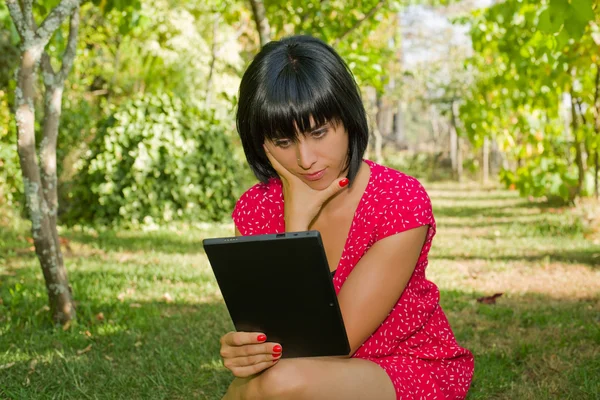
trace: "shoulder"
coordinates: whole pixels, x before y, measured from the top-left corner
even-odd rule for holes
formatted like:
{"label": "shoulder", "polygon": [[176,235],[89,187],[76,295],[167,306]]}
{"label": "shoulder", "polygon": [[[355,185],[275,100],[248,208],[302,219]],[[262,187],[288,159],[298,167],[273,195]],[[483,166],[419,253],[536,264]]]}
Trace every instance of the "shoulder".
{"label": "shoulder", "polygon": [[378,240],[393,234],[425,225],[434,226],[432,232],[436,231],[430,198],[423,185],[415,178],[397,170],[370,162],[372,177],[371,176],[372,185],[371,192],[377,205],[375,208],[377,212],[376,236]]}
{"label": "shoulder", "polygon": [[411,203],[421,203],[430,204],[430,199],[428,194],[421,182],[417,179],[400,171],[375,163],[371,161],[367,161],[371,168],[373,188],[381,196],[380,200],[384,203],[395,202],[399,201]]}

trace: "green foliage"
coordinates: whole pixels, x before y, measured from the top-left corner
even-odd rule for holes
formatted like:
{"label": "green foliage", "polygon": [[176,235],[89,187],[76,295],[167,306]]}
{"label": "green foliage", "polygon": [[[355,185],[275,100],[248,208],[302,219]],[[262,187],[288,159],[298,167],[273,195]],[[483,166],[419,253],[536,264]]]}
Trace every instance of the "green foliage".
{"label": "green foliage", "polygon": [[185,103],[181,99],[167,94],[155,95],[138,96],[122,105],[102,124],[88,151],[70,197],[70,205],[65,217],[68,222],[91,221],[106,224],[118,222],[137,224],[187,219],[208,220],[219,220],[229,215],[234,203],[234,184],[239,163],[231,156],[233,152],[228,132],[232,129],[210,115]]}
{"label": "green foliage", "polygon": [[12,106],[12,98],[10,94],[14,89],[15,85],[12,76],[18,62],[17,34],[11,23],[6,6],[3,1],[0,5],[0,54],[3,54],[0,58],[0,204],[15,205],[22,196],[21,174],[16,144],[17,138],[13,115],[10,110]]}
{"label": "green foliage", "polygon": [[6,93],[0,88],[0,206],[4,203],[10,205],[14,205],[20,201],[22,197],[22,177],[17,150],[17,140],[16,129],[13,116],[10,112]]}
{"label": "green foliage", "polygon": [[381,91],[389,76],[387,62],[393,63],[395,47],[389,46],[397,33],[397,13],[402,8],[399,1],[389,1],[382,5],[379,0],[358,1],[348,1],[290,0],[283,7],[279,1],[266,1],[267,16],[275,38],[295,34],[307,34],[317,37],[334,46],[350,67],[360,86],[372,86]]}
{"label": "green foliage", "polygon": [[394,152],[384,155],[384,164],[389,167],[395,169],[418,179],[433,181],[448,180],[452,179],[451,161],[447,158],[444,158],[444,153],[436,153],[418,152],[414,153],[402,152]]}
{"label": "green foliage", "polygon": [[[501,179],[508,185],[514,185],[524,195],[562,199],[569,202],[579,195],[588,195],[592,192],[591,171],[598,148],[599,135],[594,132],[595,104],[598,91],[596,78],[600,65],[598,50],[599,37],[600,7],[593,5],[591,0],[553,0],[540,2],[531,0],[508,0],[486,10],[476,12],[471,22],[472,26],[471,35],[475,54],[469,61],[467,66],[476,78],[476,82],[466,95],[460,111],[465,133],[476,146],[480,146],[485,136],[496,139],[507,158],[507,165]],[[577,163],[577,151],[588,157],[581,177]]]}

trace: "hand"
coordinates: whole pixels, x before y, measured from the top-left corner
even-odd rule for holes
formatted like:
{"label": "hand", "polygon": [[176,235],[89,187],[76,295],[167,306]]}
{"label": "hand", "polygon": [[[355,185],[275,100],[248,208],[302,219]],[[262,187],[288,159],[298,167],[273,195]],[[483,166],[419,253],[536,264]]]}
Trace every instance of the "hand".
{"label": "hand", "polygon": [[329,187],[323,190],[314,190],[299,178],[291,173],[281,165],[269,151],[266,145],[264,145],[265,152],[273,167],[278,174],[283,184],[285,228],[287,232],[308,230],[311,223],[321,210],[323,206],[328,200],[346,187],[348,183],[348,178],[337,179],[332,182]]}
{"label": "hand", "polygon": [[281,357],[282,349],[280,345],[276,343],[266,343],[266,335],[260,333],[240,332],[230,332],[221,337],[221,348],[220,353],[225,367],[232,371],[233,375],[239,378],[249,377],[275,365]]}

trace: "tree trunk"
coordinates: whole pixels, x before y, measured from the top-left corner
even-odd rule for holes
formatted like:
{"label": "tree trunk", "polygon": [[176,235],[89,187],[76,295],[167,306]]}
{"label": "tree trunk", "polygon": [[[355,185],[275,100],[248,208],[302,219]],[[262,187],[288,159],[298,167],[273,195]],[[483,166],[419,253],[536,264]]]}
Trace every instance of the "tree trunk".
{"label": "tree trunk", "polygon": [[[17,87],[15,91],[15,117],[17,125],[18,143],[17,147],[23,178],[24,190],[29,217],[32,223],[32,233],[36,254],[40,262],[45,280],[52,317],[57,323],[66,324],[75,317],[75,309],[61,251],[56,225],[57,208],[56,147],[64,79],[70,70],[75,53],[77,30],[79,23],[79,1],[63,0],[50,13],[38,28],[33,17],[31,0],[7,0],[7,4],[12,19],[21,38],[21,61],[17,74]],[[43,126],[43,137],[40,149],[41,172],[38,163],[36,149],[34,100],[38,66],[43,57],[44,49],[53,33],[60,27],[61,23],[68,14],[72,14],[68,44],[63,57],[63,67],[59,74],[43,74],[46,88],[45,97],[45,116]]]}
{"label": "tree trunk", "polygon": [[398,101],[396,109],[395,124],[395,140],[397,149],[402,149],[407,148],[406,139],[404,129],[403,110],[402,101]]}
{"label": "tree trunk", "polygon": [[[36,150],[34,126],[34,84],[37,75],[35,70],[40,56],[40,49],[34,48],[24,51],[18,77],[18,90],[22,95],[17,97],[17,107],[16,116],[18,132],[18,150],[23,179],[27,207],[32,224],[32,236],[34,241],[36,253],[41,265],[48,293],[51,312],[54,320],[62,324],[66,323],[75,317],[75,310],[73,303],[56,231],[56,153],[54,147],[54,154],[48,154],[51,146],[50,138],[44,137],[42,144],[42,154],[44,166],[50,173],[41,175],[36,158]],[[54,175],[50,172],[52,161],[54,165]],[[49,203],[46,198],[47,194],[54,201]],[[45,191],[51,188],[54,195]]]}
{"label": "tree trunk", "polygon": [[382,149],[383,145],[383,138],[382,133],[379,127],[378,118],[382,112],[383,105],[382,100],[382,96],[377,94],[375,90],[372,90],[375,92],[372,104],[374,106],[372,111],[373,119],[372,126],[371,130],[373,135],[374,141],[374,152],[375,162],[380,164],[383,163]]}
{"label": "tree trunk", "polygon": [[490,142],[489,137],[485,136],[482,151],[483,154],[482,159],[482,178],[483,184],[488,184],[489,180],[490,150]]}
{"label": "tree trunk", "polygon": [[215,64],[220,52],[219,37],[219,25],[220,15],[216,14],[214,18],[213,25],[213,40],[211,48],[211,60],[209,66],[209,72],[207,80],[207,84],[205,98],[205,106],[208,110],[210,108],[214,91],[213,88],[213,80],[214,74]]}
{"label": "tree trunk", "polygon": [[271,33],[270,26],[268,20],[266,16],[266,12],[263,0],[250,0],[251,5],[255,22],[256,22],[257,28],[259,35],[260,43],[261,47],[262,47],[271,41],[270,35]]}
{"label": "tree trunk", "polygon": [[458,183],[463,181],[463,161],[462,146],[462,142],[461,138],[457,135],[457,148],[456,152],[457,156],[457,168],[456,173]]}
{"label": "tree trunk", "polygon": [[453,174],[455,179],[459,180],[458,167],[458,147],[459,149],[456,121],[456,116],[455,101],[452,101],[451,106],[450,136],[450,149],[451,165]]}
{"label": "tree trunk", "polygon": [[595,94],[594,108],[595,112],[595,122],[594,127],[595,133],[596,145],[594,151],[594,196],[597,201],[599,198],[599,176],[598,178],[599,170],[600,136],[600,64],[596,64]]}
{"label": "tree trunk", "polygon": [[579,131],[579,126],[576,109],[576,103],[573,92],[571,94],[571,125],[573,138],[574,142],[575,152],[575,161],[577,168],[578,172],[578,176],[577,185],[574,192],[569,200],[571,201],[578,197],[581,193],[583,186],[585,175],[584,155],[584,151],[582,148],[583,143],[580,139],[578,129]]}

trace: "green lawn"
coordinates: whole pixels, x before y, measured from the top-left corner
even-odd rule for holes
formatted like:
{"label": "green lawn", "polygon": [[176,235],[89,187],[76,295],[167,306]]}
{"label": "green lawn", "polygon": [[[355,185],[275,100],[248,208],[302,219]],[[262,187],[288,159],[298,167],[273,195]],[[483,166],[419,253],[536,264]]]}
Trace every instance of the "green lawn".
{"label": "green lawn", "polygon": [[[218,361],[218,337],[232,327],[201,246],[204,237],[232,234],[232,225],[197,225],[143,232],[103,232],[66,230],[61,233],[70,240],[70,248],[64,252],[78,308],[78,321],[65,331],[53,327],[48,318],[46,294],[37,260],[29,248],[27,223],[0,215],[0,399],[120,399],[219,399],[231,378]],[[600,241],[576,210],[539,207],[519,198],[514,192],[445,183],[426,185],[432,197],[439,230],[432,249],[428,276],[441,288],[443,305],[460,343],[473,351],[476,358],[476,372],[469,399],[600,399]],[[498,292],[504,293],[494,305],[480,304],[475,299]]]}

